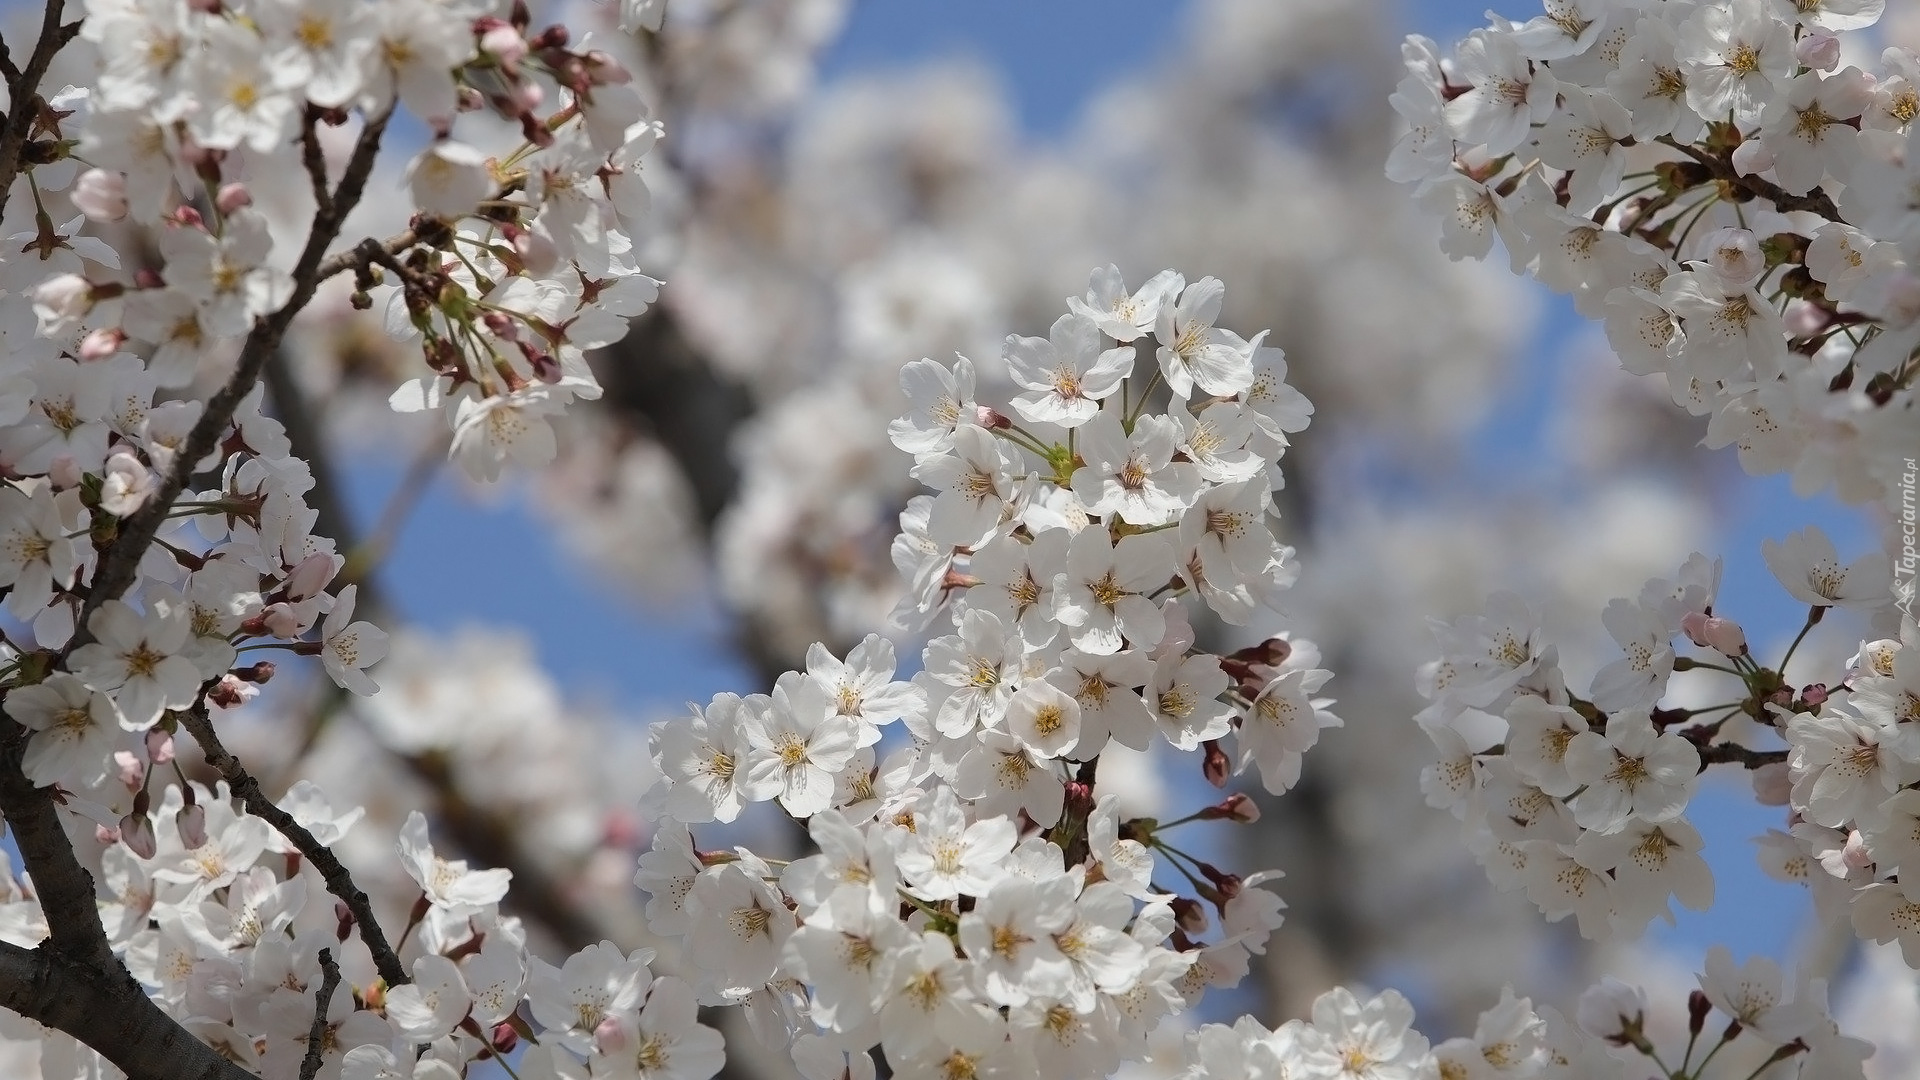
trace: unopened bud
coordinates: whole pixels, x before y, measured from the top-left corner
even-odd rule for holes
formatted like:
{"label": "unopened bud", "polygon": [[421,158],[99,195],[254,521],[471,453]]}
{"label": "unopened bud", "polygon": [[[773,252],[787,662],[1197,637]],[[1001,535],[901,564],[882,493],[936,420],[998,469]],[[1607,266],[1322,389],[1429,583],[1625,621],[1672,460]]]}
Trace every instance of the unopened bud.
{"label": "unopened bud", "polygon": [[206,809],[201,805],[186,805],[176,812],[175,824],[183,845],[190,850],[207,844]]}
{"label": "unopened bud", "polygon": [[146,732],[144,740],[148,760],[155,766],[165,765],[173,761],[175,753],[174,739],[171,734],[158,728],[152,728]]}
{"label": "unopened bud", "polygon": [[612,1056],[625,1049],[629,1041],[626,1031],[617,1018],[610,1016],[600,1021],[594,1030],[593,1037],[596,1050],[604,1056]]}
{"label": "unopened bud", "polygon": [[1245,824],[1249,824],[1259,821],[1260,811],[1258,805],[1244,793],[1236,792],[1220,803],[1201,811],[1199,816],[1201,820],[1228,820]]}
{"label": "unopened bud", "polygon": [[126,334],[118,328],[94,329],[84,336],[78,349],[77,358],[83,363],[93,363],[107,359],[119,352],[126,339]]}
{"label": "unopened bud", "polygon": [[519,1035],[518,1031],[510,1022],[500,1022],[491,1031],[489,1037],[492,1049],[497,1053],[504,1056],[511,1053],[517,1045]]}
{"label": "unopened bud", "polygon": [[501,22],[484,32],[480,37],[478,45],[481,51],[491,55],[510,73],[514,72],[520,60],[528,54],[529,46],[524,37],[510,24]]}
{"label": "unopened bud", "polygon": [[1703,1030],[1705,1021],[1712,1008],[1711,1002],[1703,991],[1697,988],[1691,991],[1688,1001],[1689,1032],[1697,1036]]}
{"label": "unopened bud", "polygon": [[284,639],[292,639],[298,637],[304,628],[302,621],[288,604],[278,603],[269,606],[262,613],[262,623],[267,630],[276,637]]}
{"label": "unopened bud", "polygon": [[1012,420],[987,405],[976,405],[976,423],[980,426],[989,430],[1006,430],[1012,428]]}
{"label": "unopened bud", "polygon": [[1696,612],[1683,616],[1680,628],[1695,645],[1713,650],[1729,657],[1744,655],[1747,651],[1747,644],[1743,631],[1739,625],[1731,620]]}
{"label": "unopened bud", "polygon": [[120,834],[116,828],[96,823],[94,834],[96,841],[102,845],[109,846],[119,842]]}
{"label": "unopened bud", "polygon": [[551,353],[539,352],[532,357],[533,374],[539,381],[550,385],[560,383],[564,374],[558,361]]}
{"label": "unopened bud", "polygon": [[250,193],[245,185],[237,182],[231,182],[221,187],[215,197],[215,205],[223,215],[231,214],[241,209],[252,205],[253,201]]}
{"label": "unopened bud", "polygon": [[1209,783],[1218,788],[1224,788],[1231,770],[1230,760],[1216,739],[1204,742],[1203,774]]}
{"label": "unopened bud", "polygon": [[1829,696],[1829,690],[1825,684],[1816,683],[1806,686],[1801,693],[1801,701],[1810,708],[1816,709],[1825,703]]}
{"label": "unopened bud", "polygon": [[352,934],[356,924],[356,920],[351,909],[344,901],[335,900],[336,939],[342,942],[347,941]]}
{"label": "unopened bud", "polygon": [[296,603],[309,598],[324,590],[334,577],[340,563],[333,554],[323,552],[309,555],[293,568],[286,578],[284,585],[288,599]]}
{"label": "unopened bud", "polygon": [[119,822],[120,839],[135,855],[142,859],[152,859],[157,851],[157,838],[151,821],[143,812],[125,815]]}
{"label": "unopened bud", "polygon": [[1821,30],[1808,30],[1795,46],[1795,58],[1806,67],[1821,71],[1832,71],[1839,65],[1841,57],[1841,44],[1836,36]]}
{"label": "unopened bud", "polygon": [[69,197],[74,206],[90,220],[98,222],[111,222],[123,219],[129,212],[124,174],[94,167],[84,172],[77,178],[69,192]]}

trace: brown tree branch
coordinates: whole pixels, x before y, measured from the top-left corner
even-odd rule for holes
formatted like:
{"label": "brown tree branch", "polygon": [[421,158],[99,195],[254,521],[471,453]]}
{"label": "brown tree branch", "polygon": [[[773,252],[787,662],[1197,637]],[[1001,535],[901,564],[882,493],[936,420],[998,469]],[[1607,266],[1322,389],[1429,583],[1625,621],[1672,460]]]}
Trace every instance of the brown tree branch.
{"label": "brown tree branch", "polygon": [[350,872],[329,849],[267,797],[258,782],[222,744],[203,705],[181,714],[183,727],[198,741],[208,763],[226,780],[232,792],[242,800],[249,813],[264,820],[287,838],[322,875],[329,890],[354,914],[360,936],[369,949],[379,974],[390,985],[403,985],[412,980],[380,928],[367,896],[355,883]]}
{"label": "brown tree branch", "polygon": [[77,31],[77,22],[72,32],[65,31],[60,22],[64,9],[64,0],[47,0],[36,45],[24,69],[8,80],[10,107],[0,134],[0,213],[4,212],[13,182],[19,176],[22,154],[38,114],[36,106],[39,87],[57,53]]}
{"label": "brown tree branch", "polygon": [[45,946],[29,950],[0,940],[0,1007],[65,1033],[98,1052],[135,1080],[258,1080],[190,1034],[162,1009],[116,964],[105,971],[93,964],[77,962]]}
{"label": "brown tree branch", "polygon": [[321,948],[318,953],[318,961],[322,969],[322,980],[317,993],[314,1019],[310,1025],[307,1047],[299,1074],[300,1080],[314,1080],[323,1065],[329,1006],[342,974],[329,949]]}
{"label": "brown tree branch", "polygon": [[123,522],[116,538],[101,558],[68,651],[91,640],[87,621],[106,600],[119,598],[133,583],[140,561],[192,475],[194,464],[214,450],[241,401],[251,392],[270,356],[276,351],[293,320],[314,295],[324,276],[325,253],[339,234],[345,219],[362,197],[393,109],[368,119],[329,204],[316,209],[307,242],[292,273],[293,291],[284,306],[256,321],[243,346],[235,370],[228,382],[211,398],[177,454],[176,461],[152,499]]}

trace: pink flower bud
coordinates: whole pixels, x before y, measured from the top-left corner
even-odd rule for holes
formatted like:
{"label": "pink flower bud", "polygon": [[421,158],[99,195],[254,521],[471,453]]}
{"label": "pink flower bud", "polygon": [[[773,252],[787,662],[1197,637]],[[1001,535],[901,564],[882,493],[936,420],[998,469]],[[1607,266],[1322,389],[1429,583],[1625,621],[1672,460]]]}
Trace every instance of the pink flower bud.
{"label": "pink flower bud", "polygon": [[1765,806],[1783,806],[1789,804],[1792,784],[1787,763],[1781,762],[1764,765],[1752,772],[1751,779],[1756,801]]}
{"label": "pink flower bud", "polygon": [[1746,654],[1747,644],[1742,628],[1731,620],[1718,617],[1708,617],[1703,632],[1703,642],[1705,646],[1729,657]]}
{"label": "pink flower bud", "polygon": [[481,51],[491,55],[509,72],[513,72],[521,59],[527,55],[530,47],[524,38],[512,25],[501,23],[482,33],[478,44]]}
{"label": "pink flower bud", "polygon": [[141,786],[145,778],[146,764],[131,752],[124,750],[114,751],[113,759],[116,778],[130,791],[137,791]]}
{"label": "pink flower bud", "polygon": [[532,114],[544,101],[544,91],[538,84],[529,80],[520,82],[511,86],[506,96],[509,107],[506,111],[517,114]]}
{"label": "pink flower bud", "polygon": [[303,601],[321,592],[332,580],[340,564],[332,553],[315,553],[304,558],[289,574],[284,584],[288,599],[294,602]]}
{"label": "pink flower bud", "polygon": [[208,842],[205,807],[196,804],[185,806],[175,814],[175,824],[182,842],[189,849],[201,847]]}
{"label": "pink flower bud", "polygon": [[126,339],[126,334],[118,328],[93,329],[81,341],[78,352],[78,359],[84,363],[93,363],[108,359],[119,352]]}
{"label": "pink flower bud", "polygon": [[596,1027],[593,1034],[596,1050],[603,1055],[611,1056],[626,1048],[629,1042],[627,1032],[616,1017],[606,1017]]}
{"label": "pink flower bud", "polygon": [[48,474],[50,482],[58,489],[65,490],[79,485],[84,480],[84,474],[77,464],[73,456],[69,454],[61,454],[56,456],[49,468]]}
{"label": "pink flower bud", "polygon": [[511,1023],[502,1022],[494,1026],[489,1035],[489,1040],[494,1051],[502,1055],[510,1054],[516,1048],[519,1035],[517,1030]]}
{"label": "pink flower bud", "polygon": [[1204,742],[1203,774],[1209,783],[1218,788],[1223,788],[1228,779],[1231,771],[1231,761],[1215,739]]}
{"label": "pink flower bud", "polygon": [[249,191],[245,185],[237,182],[231,182],[221,187],[216,195],[215,204],[223,215],[229,215],[241,209],[252,205],[253,201]]}
{"label": "pink flower bud", "polygon": [[150,859],[154,857],[157,851],[157,839],[151,820],[143,813],[128,814],[119,821],[120,840],[139,858]]}
{"label": "pink flower bud", "polygon": [[298,637],[304,629],[304,623],[287,603],[276,603],[266,608],[262,614],[263,625],[273,636],[288,640]]}
{"label": "pink flower bud", "polygon": [[532,367],[535,378],[544,383],[551,385],[560,382],[564,373],[557,359],[551,353],[541,352],[532,356]]}
{"label": "pink flower bud", "polygon": [[1841,44],[1836,36],[1821,30],[1815,29],[1807,32],[1795,46],[1795,57],[1802,64],[1814,70],[1831,71],[1838,67],[1841,57]]}
{"label": "pink flower bud", "polygon": [[1864,871],[1873,866],[1875,861],[1868,848],[1862,833],[1856,828],[1849,832],[1848,837],[1842,849],[1842,862],[1849,870],[1857,872]]}
{"label": "pink flower bud", "polygon": [[1243,792],[1236,792],[1220,803],[1203,811],[1203,817],[1215,820],[1230,820],[1238,823],[1249,824],[1257,822],[1261,816],[1259,806]]}
{"label": "pink flower bud", "polygon": [[337,940],[344,942],[350,937],[356,924],[356,920],[350,907],[343,901],[336,899],[334,906]]}
{"label": "pink flower bud", "polygon": [[1817,708],[1825,703],[1829,696],[1829,691],[1826,685],[1816,683],[1804,687],[1801,694],[1801,699],[1808,707]]}
{"label": "pink flower bud", "polygon": [[77,178],[69,193],[70,200],[89,220],[100,222],[118,221],[127,216],[129,209],[126,193],[126,179],[122,173],[98,168],[86,170]]}
{"label": "pink flower bud", "polygon": [[103,845],[111,845],[119,842],[120,836],[118,829],[100,824],[96,824],[94,834],[96,841]]}
{"label": "pink flower bud", "polygon": [[158,728],[153,728],[146,732],[144,741],[146,754],[150,763],[156,766],[163,766],[173,761],[175,753],[174,739],[170,733]]}
{"label": "pink flower bud", "polygon": [[980,426],[989,430],[1005,430],[1013,427],[1010,419],[988,406],[982,405],[976,405],[976,423]]}

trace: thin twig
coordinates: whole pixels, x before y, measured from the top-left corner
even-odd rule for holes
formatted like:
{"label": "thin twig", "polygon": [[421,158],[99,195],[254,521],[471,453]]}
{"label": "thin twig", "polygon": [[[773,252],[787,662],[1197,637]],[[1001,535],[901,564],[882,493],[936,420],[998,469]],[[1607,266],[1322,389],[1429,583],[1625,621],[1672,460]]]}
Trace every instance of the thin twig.
{"label": "thin twig", "polygon": [[361,939],[367,945],[380,976],[390,985],[402,985],[411,981],[403,964],[381,930],[366,894],[360,890],[347,869],[331,851],[285,811],[268,799],[258,782],[219,739],[203,706],[182,713],[182,725],[199,743],[207,761],[227,782],[233,793],[242,799],[249,813],[266,821],[288,840],[321,873],[330,892],[342,901],[355,917]]}
{"label": "thin twig", "polygon": [[318,990],[314,1017],[310,1025],[307,1046],[299,1075],[300,1080],[314,1080],[323,1065],[330,1001],[340,981],[340,970],[329,949],[323,948],[318,951],[318,961],[322,969],[322,979]]}
{"label": "thin twig", "polygon": [[331,212],[332,197],[329,187],[324,154],[317,135],[317,126],[320,121],[320,110],[309,103],[301,128],[302,162],[311,184],[311,192],[318,210]]}

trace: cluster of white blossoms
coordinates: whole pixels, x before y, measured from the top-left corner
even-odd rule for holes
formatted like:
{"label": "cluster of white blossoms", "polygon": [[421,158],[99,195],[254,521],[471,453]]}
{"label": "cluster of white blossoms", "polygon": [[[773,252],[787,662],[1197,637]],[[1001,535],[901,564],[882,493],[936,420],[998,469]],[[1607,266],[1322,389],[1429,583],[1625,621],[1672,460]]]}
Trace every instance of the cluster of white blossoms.
{"label": "cluster of white blossoms", "polygon": [[[1920,631],[1910,614],[1899,619],[1899,637],[1862,642],[1845,673],[1829,682],[1793,686],[1783,674],[1794,652],[1831,606],[1881,613],[1894,604],[1887,560],[1873,553],[1843,566],[1831,542],[1817,527],[1765,546],[1766,562],[1791,596],[1810,606],[1806,625],[1778,663],[1768,667],[1753,657],[1741,625],[1714,612],[1721,565],[1696,553],[1673,579],[1649,580],[1636,600],[1616,599],[1601,618],[1624,655],[1597,671],[1585,696],[1569,691],[1553,646],[1519,597],[1496,593],[1484,613],[1435,624],[1444,654],[1421,671],[1421,690],[1432,702],[1417,718],[1441,753],[1422,778],[1430,802],[1465,819],[1474,830],[1470,845],[1498,887],[1523,890],[1551,921],[1574,915],[1584,937],[1637,936],[1655,916],[1672,920],[1671,901],[1699,911],[1712,906],[1714,890],[1699,834],[1683,817],[1700,775],[1713,764],[1750,769],[1760,803],[1788,807],[1790,827],[1762,838],[1762,863],[1773,876],[1811,886],[1823,917],[1851,920],[1860,938],[1900,944],[1909,964],[1920,967],[1920,893],[1904,871],[1920,856]],[[1737,681],[1731,694],[1670,685],[1676,672],[1704,682]],[[1662,706],[1673,697],[1714,703],[1689,707]]]}
{"label": "cluster of white blossoms", "polygon": [[[1096,771],[1110,742],[1142,751],[1158,739],[1203,756],[1212,783],[1253,765],[1275,793],[1297,781],[1302,755],[1336,719],[1316,693],[1329,677],[1309,642],[1280,636],[1225,657],[1198,651],[1184,602],[1240,624],[1294,580],[1292,553],[1268,528],[1280,457],[1311,409],[1287,384],[1281,353],[1214,326],[1223,286],[1165,271],[1131,292],[1108,266],[1044,337],[1009,337],[1003,356],[1022,393],[1011,404],[1017,419],[975,402],[972,363],[913,362],[901,376],[913,409],[890,428],[895,445],[915,455],[914,475],[937,491],[908,505],[894,552],[909,587],[897,616],[917,627],[943,612],[955,632],[932,638],[911,681],[896,680],[892,646],[871,636],[842,661],[819,646],[768,695],[720,695],[689,718],[655,725],[652,745],[663,780],[652,796],[663,825],[635,880],[653,896],[647,914],[655,931],[679,937],[702,1000],[745,1003],[763,1028],[786,1032],[807,1075],[869,1075],[876,1044],[897,1076],[1105,1076],[1124,1061],[1166,1058],[1147,1035],[1214,986],[1234,986],[1280,921],[1280,898],[1257,886],[1276,874],[1229,875],[1170,844],[1166,831],[1189,820],[1253,820],[1252,804],[1240,795],[1174,822],[1124,818]],[[1399,1020],[1399,1033],[1359,1047],[1360,1006],[1348,996],[1298,1037],[1296,1076],[1350,1076],[1357,1062],[1426,1075],[1433,1062],[1403,1000],[1366,1006]],[[769,800],[804,822],[820,853],[780,865],[745,850],[699,851],[687,825],[735,820],[746,804]],[[889,725],[908,736],[883,755]]]}
{"label": "cluster of white blossoms", "polygon": [[[40,367],[26,377],[64,395],[69,384],[108,380],[125,351],[139,356],[144,372],[124,376],[134,393],[187,385],[200,355],[305,305],[318,281],[350,270],[356,278],[355,307],[371,307],[375,284],[389,285],[388,328],[396,338],[420,341],[427,371],[392,395],[396,410],[441,409],[453,430],[453,455],[475,478],[494,479],[506,459],[537,466],[555,454],[550,419],[571,401],[600,395],[583,353],[624,337],[627,320],[656,298],[658,282],[636,270],[630,236],[650,204],[640,164],[661,133],[623,67],[602,51],[570,49],[564,26],[532,32],[524,4],[502,18],[481,0],[319,4],[282,0],[234,4],[94,2],[79,34],[99,49],[99,77],[90,91],[70,89],[51,103],[45,134],[53,162],[28,174],[37,195],[72,185],[73,221],[58,225],[41,210],[27,239],[40,262],[16,261],[45,339],[68,348],[20,358]],[[406,169],[413,220],[401,235],[329,251],[348,206],[333,207],[327,146],[346,138],[374,146],[399,107],[425,123],[434,135]],[[300,154],[330,229],[296,252],[278,245],[245,182],[250,157]],[[89,278],[75,255],[117,271],[120,259],[103,243],[77,234],[86,220],[135,222],[156,230],[157,262],[124,278]],[[451,134],[462,115],[483,109],[519,126],[520,144],[493,156]],[[358,201],[371,161],[348,164],[340,195]],[[108,418],[97,404],[75,417],[89,431]],[[82,443],[78,466],[92,471],[95,437]],[[32,471],[64,450],[54,445],[27,461]],[[190,415],[165,417],[172,432],[192,423]]]}
{"label": "cluster of white blossoms", "polygon": [[1389,176],[1418,184],[1417,199],[1443,220],[1443,248],[1454,257],[1484,257],[1498,236],[1514,268],[1571,297],[1584,314],[1605,320],[1608,337],[1628,371],[1662,375],[1674,402],[1708,421],[1707,446],[1734,446],[1750,474],[1790,471],[1801,494],[1833,485],[1844,500],[1859,502],[1891,497],[1904,460],[1919,454],[1920,216],[1910,196],[1920,159],[1920,58],[1904,47],[1886,48],[1877,76],[1841,63],[1882,13],[1885,0],[1546,0],[1546,13],[1518,25],[1501,18],[1466,38],[1449,60],[1427,38],[1411,37],[1403,49],[1409,71],[1391,100],[1409,127],[1388,159]]}
{"label": "cluster of white blossoms", "polygon": [[[1460,1080],[1641,1080],[1650,1074],[1674,1078],[1711,1076],[1752,1077],[1783,1061],[1806,1077],[1858,1077],[1873,1045],[1840,1033],[1830,1016],[1825,980],[1808,980],[1791,995],[1779,966],[1761,956],[1736,967],[1726,949],[1714,947],[1684,1008],[1684,1021],[1651,1006],[1646,991],[1607,977],[1581,995],[1573,1017],[1505,990],[1497,1004],[1479,1014],[1472,1036],[1458,1036],[1433,1046],[1411,1028],[1412,1010],[1402,995],[1390,990],[1365,1003],[1343,988],[1330,991],[1314,1003],[1310,1021],[1291,1020],[1271,1031],[1248,1016],[1231,1025],[1207,1024],[1191,1038],[1192,1068],[1184,1075],[1199,1080],[1307,1076],[1362,1080]],[[1701,1038],[1716,1010],[1727,1022],[1714,1037]]]}

